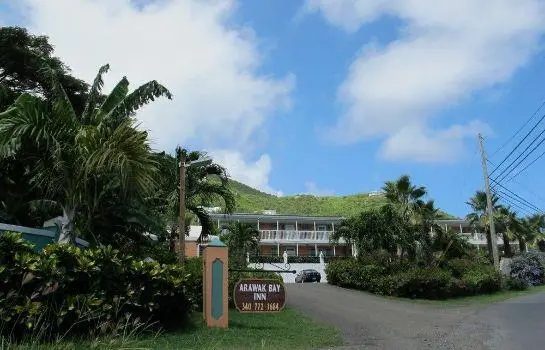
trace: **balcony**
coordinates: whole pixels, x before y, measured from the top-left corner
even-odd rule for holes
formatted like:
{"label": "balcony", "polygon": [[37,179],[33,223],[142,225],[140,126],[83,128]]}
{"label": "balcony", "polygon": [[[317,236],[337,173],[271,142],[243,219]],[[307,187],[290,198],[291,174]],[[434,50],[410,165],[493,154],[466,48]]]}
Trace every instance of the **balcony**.
{"label": "balcony", "polygon": [[[329,243],[330,237],[333,233],[333,231],[306,231],[284,230],[260,230],[261,234],[261,242],[266,243],[281,243],[285,242],[302,243]],[[342,239],[339,243],[343,243]]]}

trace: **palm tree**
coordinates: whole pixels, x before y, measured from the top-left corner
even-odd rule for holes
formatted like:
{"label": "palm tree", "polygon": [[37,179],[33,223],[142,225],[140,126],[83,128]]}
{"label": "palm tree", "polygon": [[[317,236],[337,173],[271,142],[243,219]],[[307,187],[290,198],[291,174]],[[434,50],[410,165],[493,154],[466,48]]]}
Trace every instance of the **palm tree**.
{"label": "palm tree", "polygon": [[[229,186],[229,178],[225,168],[215,163],[211,163],[186,167],[185,192],[185,199],[186,209],[198,219],[202,227],[200,241],[212,233],[213,225],[211,218],[204,208],[218,201],[222,201],[226,213],[232,213],[235,208],[234,196]],[[179,202],[179,162],[181,155],[185,155],[186,162],[193,162],[206,158],[206,153],[197,151],[188,151],[178,147],[175,158],[163,152],[157,155],[161,172],[164,176],[161,180],[160,190],[158,194],[159,198],[165,198],[163,212],[165,223],[170,229],[169,239],[174,240],[178,234]],[[186,223],[186,234],[188,234],[188,227]]]}
{"label": "palm tree", "polygon": [[387,181],[382,188],[388,201],[396,207],[400,212],[403,218],[408,221],[414,221],[414,216],[416,209],[414,205],[425,196],[427,192],[425,187],[418,187],[412,184],[408,175],[404,175],[395,181]]}
{"label": "palm tree", "polygon": [[527,243],[530,243],[532,246],[536,246],[540,240],[544,238],[543,232],[545,228],[545,216],[541,214],[535,214],[519,220],[519,225],[520,229],[517,237],[519,240],[519,247],[521,252],[526,250]]}
{"label": "palm tree", "polygon": [[229,225],[225,234],[220,237],[226,243],[229,249],[230,263],[238,267],[246,266],[246,258],[247,254],[257,251],[260,239],[260,232],[253,224],[236,222]]}
{"label": "palm tree", "polygon": [[512,256],[512,252],[510,244],[510,239],[517,237],[517,232],[519,232],[519,221],[515,212],[511,211],[509,207],[500,206],[497,211],[495,216],[495,220],[498,224],[496,226],[498,230],[501,230],[503,243],[504,253],[505,256],[508,257]]}
{"label": "palm tree", "polygon": [[[475,227],[480,230],[482,230],[486,233],[487,241],[487,246],[490,258],[492,255],[492,242],[491,238],[489,220],[487,212],[487,197],[486,192],[482,191],[476,191],[475,195],[469,199],[466,203],[472,208],[472,212],[466,216],[466,219]],[[492,205],[494,210],[498,210],[500,206],[498,204],[499,199],[496,194],[492,194]]]}
{"label": "palm tree", "polygon": [[150,81],[129,94],[129,82],[125,77],[117,84],[108,96],[103,96],[101,92],[103,85],[102,77],[109,69],[109,64],[101,67],[90,90],[82,113],[78,116],[64,89],[57,81],[55,72],[47,67],[43,68],[50,73],[53,84],[53,96],[46,99],[26,93],[21,94],[13,104],[4,112],[0,114],[0,157],[8,157],[17,154],[24,144],[33,143],[41,149],[41,158],[35,160],[31,170],[33,184],[44,190],[46,202],[57,206],[62,212],[59,243],[75,243],[75,221],[85,206],[98,207],[105,190],[111,186],[119,186],[121,196],[128,198],[132,196],[144,196],[154,190],[156,167],[149,147],[147,133],[138,129],[133,115],[140,107],[161,96],[171,97],[170,91],[155,81]]}

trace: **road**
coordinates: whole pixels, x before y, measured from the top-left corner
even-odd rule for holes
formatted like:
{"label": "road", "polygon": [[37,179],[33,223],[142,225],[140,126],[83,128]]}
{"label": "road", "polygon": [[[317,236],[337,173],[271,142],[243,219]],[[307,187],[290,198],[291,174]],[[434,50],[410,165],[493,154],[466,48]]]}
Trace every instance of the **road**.
{"label": "road", "polygon": [[318,321],[330,324],[339,328],[347,344],[346,349],[479,349],[512,350],[523,349],[528,350],[544,348],[545,330],[545,293],[535,294],[486,305],[460,306],[437,306],[381,297],[367,293],[339,288],[325,284],[287,284],[287,304],[300,310]]}

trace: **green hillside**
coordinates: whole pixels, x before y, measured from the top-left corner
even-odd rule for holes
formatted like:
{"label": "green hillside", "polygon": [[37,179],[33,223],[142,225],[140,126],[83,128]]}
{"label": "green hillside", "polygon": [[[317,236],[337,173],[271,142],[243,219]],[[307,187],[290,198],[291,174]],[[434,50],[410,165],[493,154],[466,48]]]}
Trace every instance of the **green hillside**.
{"label": "green hillside", "polygon": [[[387,202],[385,198],[380,196],[370,196],[366,193],[343,196],[326,196],[322,197],[309,195],[277,196],[265,193],[234,180],[230,180],[230,185],[232,190],[235,195],[237,213],[260,213],[264,210],[276,210],[277,214],[311,215],[324,216],[342,216],[347,217],[355,215],[366,210],[379,207]],[[444,218],[453,218],[450,215],[444,214]]]}
{"label": "green hillside", "polygon": [[236,204],[236,212],[243,212],[248,213],[261,212],[264,210],[276,210],[277,214],[313,215],[326,216],[352,216],[364,210],[382,206],[385,202],[385,198],[376,196],[371,198],[366,194],[359,194],[347,196],[335,196],[319,197],[308,195],[284,196],[280,197],[261,192],[236,181],[231,181],[231,185],[232,189],[235,194]]}

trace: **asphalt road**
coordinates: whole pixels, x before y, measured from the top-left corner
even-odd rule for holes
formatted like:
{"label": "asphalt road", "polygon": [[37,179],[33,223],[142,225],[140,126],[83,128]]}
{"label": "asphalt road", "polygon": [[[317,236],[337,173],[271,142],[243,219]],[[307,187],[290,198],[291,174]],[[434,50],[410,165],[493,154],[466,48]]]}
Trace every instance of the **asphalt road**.
{"label": "asphalt road", "polygon": [[331,324],[339,328],[347,344],[346,349],[478,349],[519,350],[545,349],[545,293],[530,295],[492,304],[472,306],[451,306],[441,307],[394,299],[385,298],[362,292],[344,289],[324,284],[286,284],[288,305],[299,309],[318,321]]}

